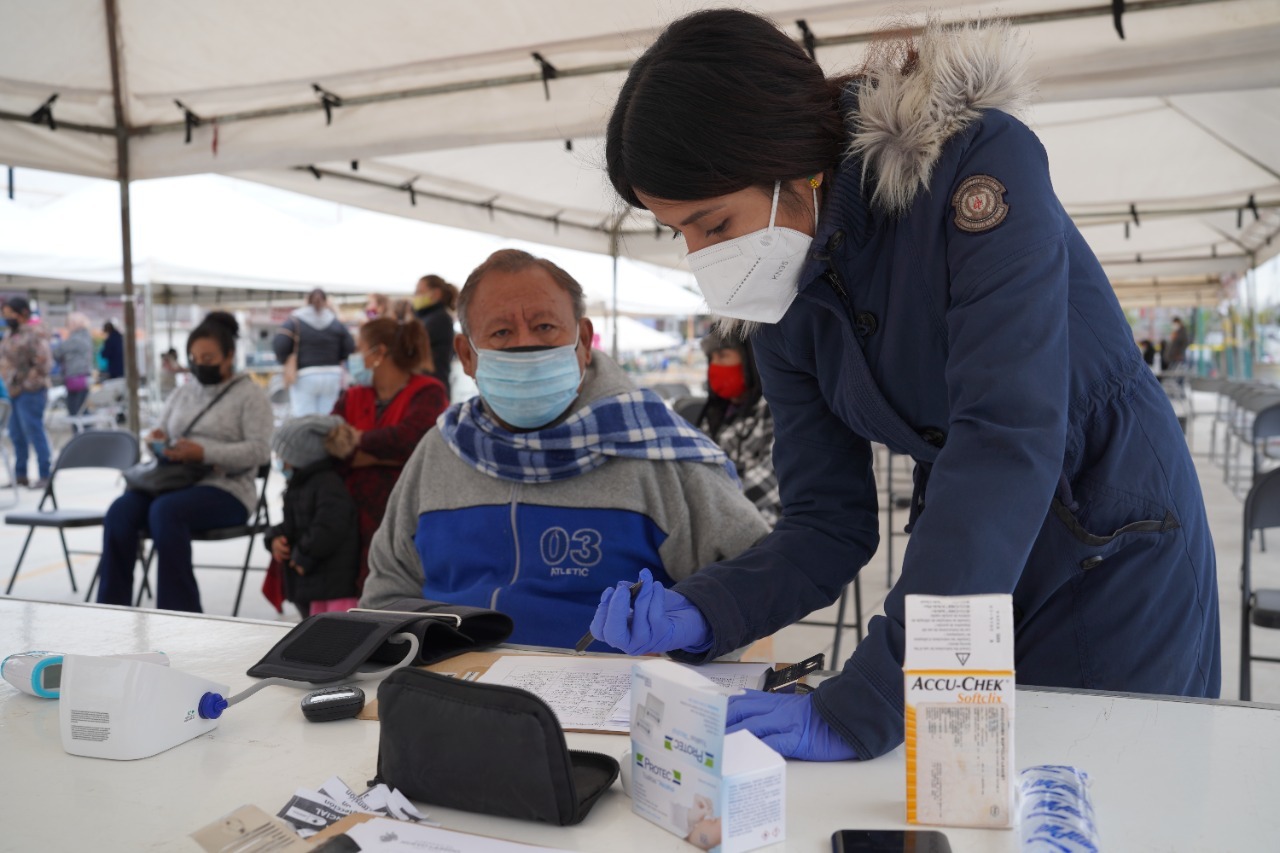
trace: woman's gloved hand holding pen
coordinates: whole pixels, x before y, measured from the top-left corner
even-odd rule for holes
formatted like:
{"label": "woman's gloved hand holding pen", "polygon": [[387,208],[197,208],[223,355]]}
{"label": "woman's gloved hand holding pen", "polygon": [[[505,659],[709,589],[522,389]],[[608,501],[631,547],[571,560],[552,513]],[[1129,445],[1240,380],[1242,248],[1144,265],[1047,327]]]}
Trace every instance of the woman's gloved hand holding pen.
{"label": "woman's gloved hand holding pen", "polygon": [[643,655],[680,649],[695,653],[708,650],[713,642],[710,627],[698,609],[683,596],[655,581],[649,569],[642,569],[639,576],[642,586],[635,596],[633,605],[630,589],[632,585],[624,581],[604,591],[590,628],[595,637],[631,655]]}

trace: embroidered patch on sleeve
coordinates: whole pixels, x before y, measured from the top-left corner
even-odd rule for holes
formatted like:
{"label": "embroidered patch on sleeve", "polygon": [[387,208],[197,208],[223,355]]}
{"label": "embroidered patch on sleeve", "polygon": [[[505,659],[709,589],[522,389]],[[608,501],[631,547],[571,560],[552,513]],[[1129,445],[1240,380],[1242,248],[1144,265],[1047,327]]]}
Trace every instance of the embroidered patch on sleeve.
{"label": "embroidered patch on sleeve", "polygon": [[965,179],[957,190],[952,200],[952,204],[955,209],[954,221],[956,226],[963,231],[970,233],[980,233],[994,228],[1003,222],[1009,209],[1002,196],[1007,191],[1002,183],[992,176],[979,174]]}

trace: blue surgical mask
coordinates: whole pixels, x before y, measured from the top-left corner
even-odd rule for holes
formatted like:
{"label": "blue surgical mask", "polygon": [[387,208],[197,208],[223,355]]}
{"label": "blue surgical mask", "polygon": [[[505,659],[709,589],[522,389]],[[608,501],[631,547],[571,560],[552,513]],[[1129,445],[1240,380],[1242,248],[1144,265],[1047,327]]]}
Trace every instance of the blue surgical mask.
{"label": "blue surgical mask", "polygon": [[500,350],[480,349],[471,344],[477,355],[476,380],[479,391],[485,402],[502,421],[520,429],[534,429],[548,424],[564,413],[576,398],[583,379],[576,352],[579,344],[534,349]]}
{"label": "blue surgical mask", "polygon": [[353,384],[359,386],[370,386],[373,382],[372,370],[366,366],[364,356],[360,353],[353,353],[347,357],[346,367]]}

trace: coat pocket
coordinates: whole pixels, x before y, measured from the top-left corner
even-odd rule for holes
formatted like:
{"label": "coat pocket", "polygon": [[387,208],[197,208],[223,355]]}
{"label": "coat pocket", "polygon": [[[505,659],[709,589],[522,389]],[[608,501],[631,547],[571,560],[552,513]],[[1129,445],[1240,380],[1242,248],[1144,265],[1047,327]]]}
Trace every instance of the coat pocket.
{"label": "coat pocket", "polygon": [[1163,518],[1155,518],[1134,520],[1115,528],[1111,532],[1101,534],[1092,532],[1085,527],[1076,514],[1058,499],[1054,498],[1051,505],[1052,512],[1063,523],[1074,538],[1083,545],[1094,547],[1105,547],[1126,534],[1149,533],[1163,533],[1180,527],[1180,523],[1171,511],[1165,510]]}

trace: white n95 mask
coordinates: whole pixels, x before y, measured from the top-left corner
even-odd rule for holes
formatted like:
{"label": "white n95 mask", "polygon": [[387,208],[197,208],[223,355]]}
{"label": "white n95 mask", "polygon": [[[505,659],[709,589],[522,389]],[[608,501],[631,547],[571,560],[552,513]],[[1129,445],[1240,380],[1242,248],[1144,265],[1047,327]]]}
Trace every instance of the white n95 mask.
{"label": "white n95 mask", "polygon": [[[775,226],[781,182],[775,184],[768,227],[700,250],[689,255],[687,261],[712,313],[730,318],[773,324],[781,319],[797,295],[799,274],[812,241],[812,237],[789,228]],[[818,214],[815,187],[814,192],[815,228]]]}

